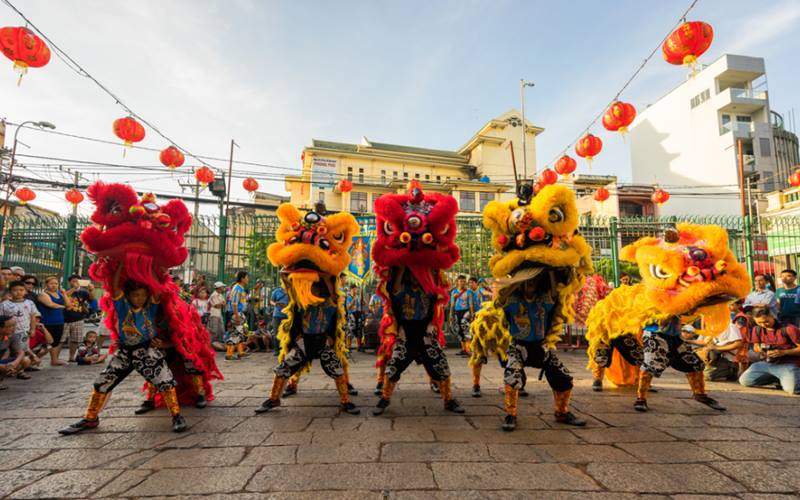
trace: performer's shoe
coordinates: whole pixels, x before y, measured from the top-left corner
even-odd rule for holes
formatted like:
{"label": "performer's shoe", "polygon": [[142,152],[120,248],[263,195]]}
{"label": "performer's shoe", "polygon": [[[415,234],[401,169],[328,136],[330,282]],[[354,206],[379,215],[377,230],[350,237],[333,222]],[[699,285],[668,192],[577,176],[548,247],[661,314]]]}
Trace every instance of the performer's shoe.
{"label": "performer's shoe", "polygon": [[525,389],[526,388],[523,388],[519,390],[519,397],[526,398],[530,395],[529,394]]}
{"label": "performer's shoe", "polygon": [[347,391],[349,395],[354,396],[358,395],[358,390],[356,390],[352,384],[348,383],[347,386]]}
{"label": "performer's shoe", "polygon": [[643,412],[647,412],[649,409],[647,402],[645,399],[641,399],[637,398],[634,404],[634,408],[636,411]]}
{"label": "performer's shoe", "polygon": [[360,414],[360,410],[356,405],[351,402],[345,402],[347,403],[342,403],[340,406],[341,410],[349,414],[354,415],[358,415]]}
{"label": "performer's shoe", "polygon": [[432,392],[439,394],[440,393],[440,389],[438,384],[434,382],[431,382],[430,384],[430,388]]}
{"label": "performer's shoe", "polygon": [[473,385],[471,396],[475,398],[479,398],[482,397],[481,389],[480,385]]}
{"label": "performer's shoe", "polygon": [[206,407],[208,402],[207,399],[204,394],[198,394],[197,398],[195,402],[195,407],[199,409],[202,409]]}
{"label": "performer's shoe", "polygon": [[586,421],[576,417],[572,412],[568,411],[564,413],[555,412],[555,418],[558,423],[575,426],[582,427],[586,426]]}
{"label": "performer's shoe", "polygon": [[255,409],[255,413],[259,414],[267,412],[279,406],[280,406],[280,401],[275,401],[271,399],[266,399],[261,406]]}
{"label": "performer's shoe", "polygon": [[152,399],[147,399],[141,402],[139,409],[138,407],[134,412],[136,415],[140,415],[145,414],[155,409],[155,403]]}
{"label": "performer's shoe", "polygon": [[70,435],[79,433],[83,431],[97,428],[99,424],[99,419],[94,420],[90,420],[83,418],[76,422],[65,428],[58,431],[59,434],[64,435]]}
{"label": "performer's shoe", "polygon": [[451,412],[461,414],[465,413],[465,410],[456,399],[451,399],[444,404],[444,409]]}
{"label": "performer's shoe", "polygon": [[462,350],[457,353],[457,356],[464,357],[468,357],[469,355],[468,353]]}
{"label": "performer's shoe", "polygon": [[238,358],[240,357],[236,354],[232,355],[226,355],[225,357],[226,361],[231,361],[240,359]]}
{"label": "performer's shoe", "polygon": [[173,432],[180,433],[185,431],[188,429],[188,425],[185,419],[182,415],[178,414],[178,415],[173,416],[172,421],[173,421],[172,428]]}
{"label": "performer's shoe", "polygon": [[506,415],[503,423],[501,427],[503,431],[508,432],[515,430],[517,421],[517,417],[512,415]]}
{"label": "performer's shoe", "polygon": [[375,396],[376,395],[378,396],[382,395],[383,385],[383,383],[382,382],[378,382],[373,392]]}
{"label": "performer's shoe", "polygon": [[651,386],[651,387],[648,388],[648,392],[651,393],[658,393],[659,391],[658,389]]}
{"label": "performer's shoe", "polygon": [[726,411],[726,408],[719,404],[719,402],[705,394],[694,394],[693,397],[694,400],[703,404],[715,410],[720,411]]}
{"label": "performer's shoe", "polygon": [[282,395],[284,398],[293,396],[293,395],[297,394],[297,386],[292,384],[287,384],[287,385]]}
{"label": "performer's shoe", "polygon": [[382,415],[390,404],[390,401],[385,399],[381,397],[376,405],[376,407],[372,410],[372,414],[376,416]]}
{"label": "performer's shoe", "polygon": [[592,384],[592,390],[596,392],[601,392],[603,391],[603,387],[602,380],[596,379],[595,379]]}

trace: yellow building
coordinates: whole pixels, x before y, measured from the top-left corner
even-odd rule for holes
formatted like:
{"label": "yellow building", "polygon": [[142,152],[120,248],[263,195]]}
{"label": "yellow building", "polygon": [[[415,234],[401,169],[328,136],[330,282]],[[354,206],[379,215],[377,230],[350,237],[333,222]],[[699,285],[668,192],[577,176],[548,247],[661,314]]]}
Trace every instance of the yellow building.
{"label": "yellow building", "polygon": [[[359,214],[372,212],[372,205],[375,199],[385,193],[404,192],[409,181],[416,178],[425,190],[450,194],[458,200],[461,214],[478,215],[490,200],[510,198],[514,195],[514,171],[512,163],[512,151],[520,176],[523,170],[521,113],[513,109],[489,121],[457,150],[447,151],[374,142],[364,136],[358,145],[314,139],[303,151],[302,175],[286,177],[286,189],[290,194],[292,204],[308,209],[322,200],[330,211],[344,210]],[[527,123],[525,128],[529,178],[535,172],[536,158],[535,139],[544,129]],[[344,178],[352,182],[352,192],[340,193],[335,184]]]}

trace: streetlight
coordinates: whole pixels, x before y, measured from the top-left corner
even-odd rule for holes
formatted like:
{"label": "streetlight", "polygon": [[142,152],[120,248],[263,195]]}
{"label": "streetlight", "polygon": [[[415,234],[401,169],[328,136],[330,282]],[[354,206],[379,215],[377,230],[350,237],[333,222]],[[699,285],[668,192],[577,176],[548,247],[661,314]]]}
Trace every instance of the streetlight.
{"label": "streetlight", "polygon": [[525,79],[520,79],[520,92],[521,104],[522,124],[523,166],[524,173],[522,178],[527,179],[527,162],[526,133],[525,110],[525,96],[524,91],[526,87],[531,87],[536,86],[534,82],[523,80]]}

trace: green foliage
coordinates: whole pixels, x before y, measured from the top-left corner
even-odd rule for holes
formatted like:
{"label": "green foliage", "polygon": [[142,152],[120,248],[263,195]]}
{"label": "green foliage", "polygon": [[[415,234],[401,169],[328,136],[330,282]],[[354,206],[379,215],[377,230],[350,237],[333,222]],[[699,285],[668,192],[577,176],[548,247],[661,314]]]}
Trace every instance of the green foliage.
{"label": "green foliage", "polygon": [[[594,262],[596,272],[602,276],[609,283],[613,283],[614,274],[613,271],[613,262],[611,258],[602,258]],[[638,268],[636,264],[623,261],[619,262],[620,275],[627,274],[632,277],[633,282],[637,282],[641,280]]]}

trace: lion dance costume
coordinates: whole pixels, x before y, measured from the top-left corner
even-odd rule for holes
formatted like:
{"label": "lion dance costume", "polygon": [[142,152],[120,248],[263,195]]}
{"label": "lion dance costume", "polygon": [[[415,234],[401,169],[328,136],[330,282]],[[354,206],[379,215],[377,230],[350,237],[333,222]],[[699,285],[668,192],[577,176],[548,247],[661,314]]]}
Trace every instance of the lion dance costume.
{"label": "lion dance costume", "polygon": [[197,311],[181,299],[168,270],[184,262],[188,254],[184,244],[184,235],[191,227],[191,217],[182,201],[174,200],[159,206],[152,194],[145,194],[140,199],[129,185],[97,183],[89,186],[88,195],[97,207],[91,218],[95,225],[86,228],[80,237],[85,248],[97,257],[89,270],[92,278],[102,283],[106,293],[99,303],[107,314],[106,323],[112,338],[111,356],[105,368],[96,380],[84,418],[59,432],[70,434],[98,427],[98,415],[114,388],[134,370],[145,378],[150,410],[161,404],[167,407],[173,418],[173,430],[180,432],[187,428],[185,420],[180,414],[180,404],[194,404],[201,408],[213,398],[211,380],[223,378],[217,367],[208,331],[204,328]]}
{"label": "lion dance costume", "polygon": [[592,271],[591,249],[582,236],[577,233],[578,219],[574,193],[563,185],[547,185],[534,196],[530,185],[519,186],[519,198],[506,202],[492,201],[486,207],[482,216],[485,227],[491,230],[495,255],[490,259],[489,266],[498,286],[496,297],[485,303],[472,324],[471,365],[482,364],[493,355],[498,355],[505,362],[504,379],[504,403],[506,414],[502,429],[510,432],[516,428],[519,391],[525,380],[524,367],[540,367],[554,393],[556,421],[581,426],[586,424],[569,411],[570,394],[573,386],[572,377],[556,355],[555,344],[560,339],[564,324],[572,320],[575,294],[582,287],[585,276]]}
{"label": "lion dance costume", "polygon": [[280,405],[280,398],[287,381],[298,373],[309,369],[312,361],[318,358],[324,372],[335,381],[342,411],[357,415],[359,411],[350,400],[348,391],[344,299],[341,289],[340,275],[348,267],[350,260],[349,250],[354,237],[359,233],[359,227],[353,216],[347,213],[325,214],[324,206],[303,214],[291,204],[282,204],[277,211],[280,225],[276,233],[276,242],[269,246],[267,252],[270,262],[281,269],[281,277],[289,297],[289,304],[284,310],[287,316],[277,329],[281,350],[270,395],[255,412],[260,413],[266,412]]}
{"label": "lion dance costume", "polygon": [[622,249],[621,258],[638,265],[642,280],[639,284],[617,288],[593,308],[587,320],[590,364],[595,380],[595,386],[599,386],[615,350],[627,363],[640,367],[635,410],[648,411],[647,394],[653,377],[659,377],[669,365],[686,374],[695,400],[717,410],[726,409],[706,394],[703,375],[704,363],[681,339],[682,326],[701,320],[703,324],[701,335],[714,337],[726,328],[730,319],[727,303],[746,296],[750,288],[750,280],[743,265],[738,262],[728,246],[728,234],[722,227],[683,223],[665,231],[663,237],[644,237]]}
{"label": "lion dance costume", "polygon": [[378,352],[378,366],[385,372],[380,398],[372,414],[381,415],[389,405],[392,394],[404,371],[415,361],[423,365],[432,382],[437,385],[446,410],[462,414],[464,410],[452,396],[449,366],[442,347],[444,341],[442,328],[445,308],[448,299],[447,284],[443,271],[455,264],[460,258],[459,250],[455,243],[457,203],[451,195],[425,194],[419,183],[412,181],[406,194],[385,194],[375,200],[376,236],[372,255],[379,280],[378,293],[384,304],[384,313],[379,330],[381,342]]}

